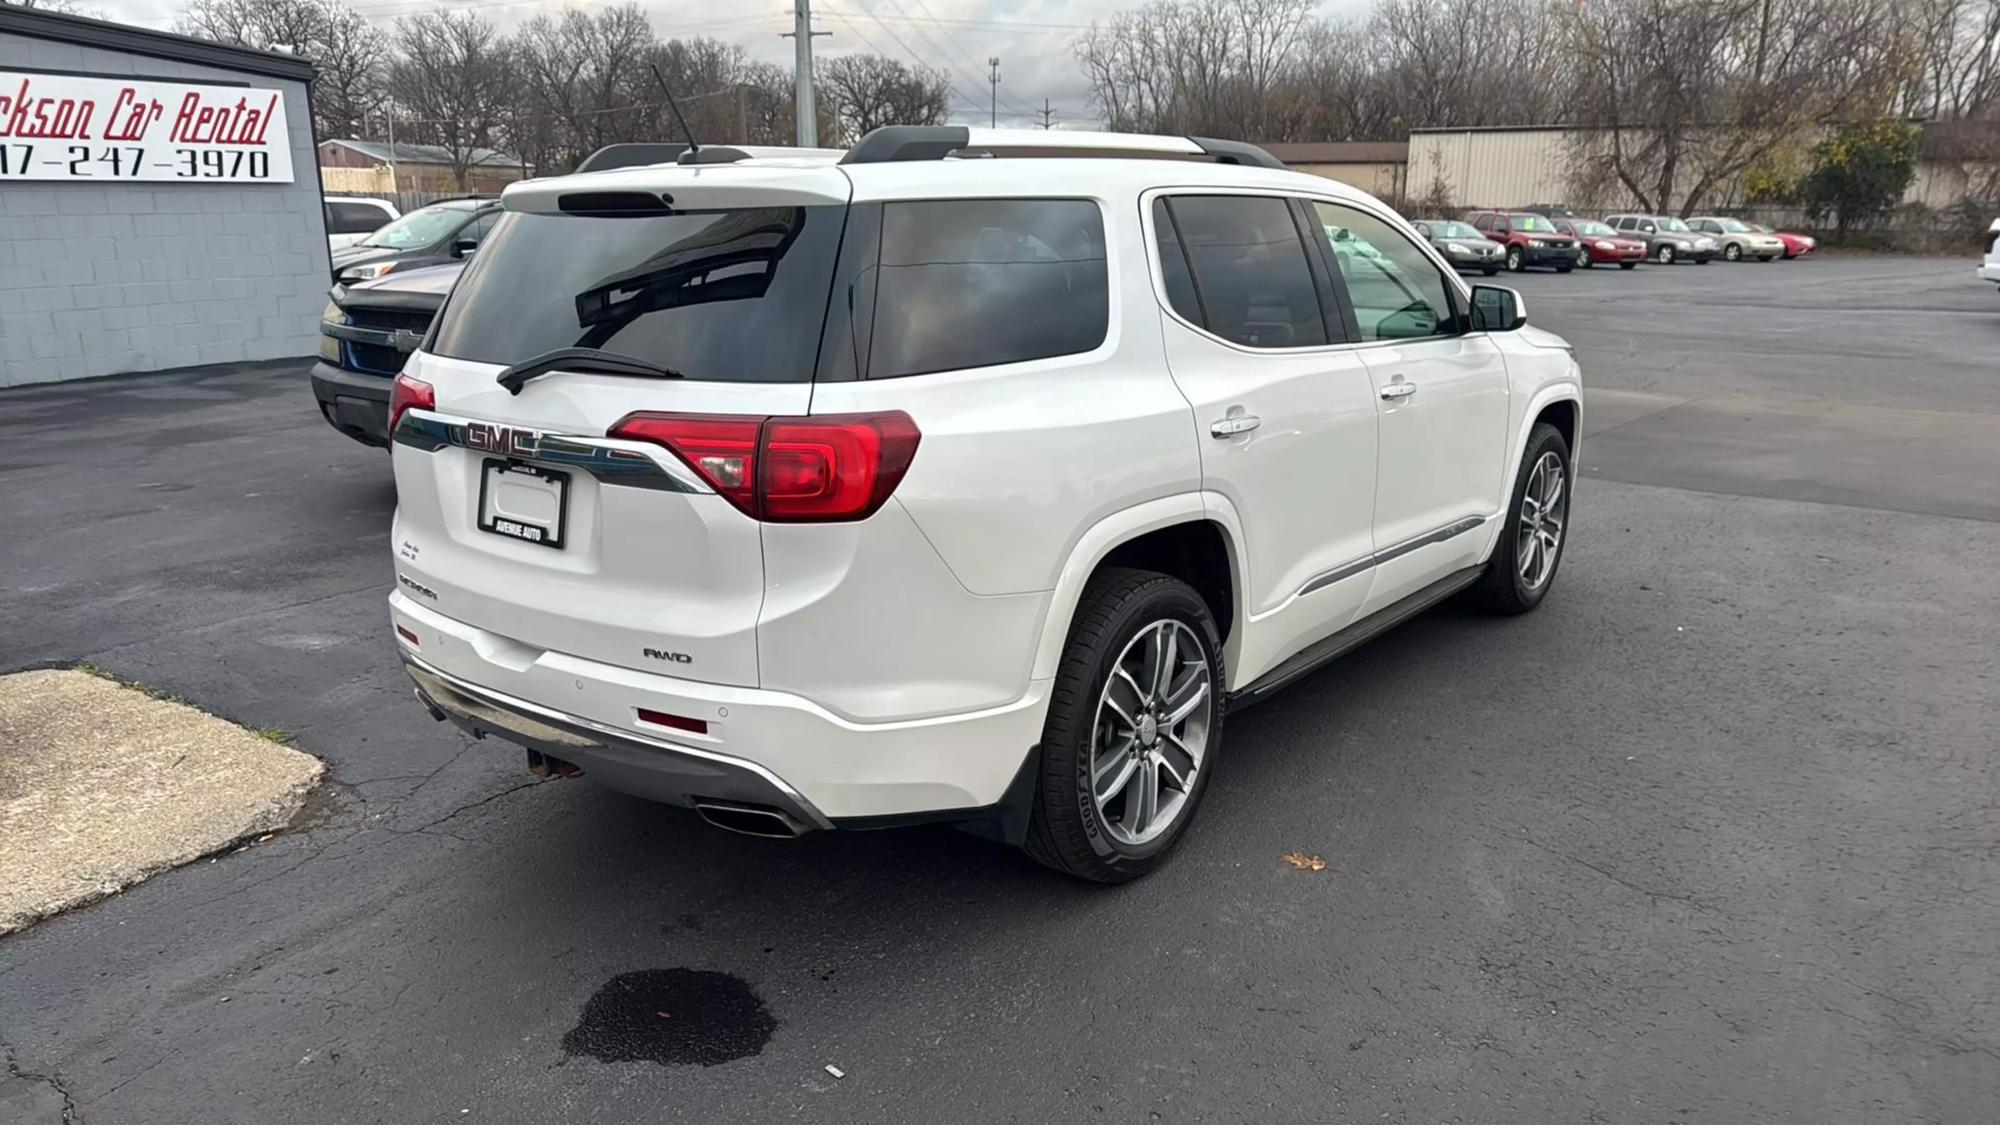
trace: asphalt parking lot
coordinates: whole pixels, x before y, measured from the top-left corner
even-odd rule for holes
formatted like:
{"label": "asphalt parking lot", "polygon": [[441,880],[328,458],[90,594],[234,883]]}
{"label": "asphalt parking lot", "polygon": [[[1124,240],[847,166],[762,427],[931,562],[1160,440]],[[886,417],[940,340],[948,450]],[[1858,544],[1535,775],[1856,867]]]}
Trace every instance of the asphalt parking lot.
{"label": "asphalt parking lot", "polygon": [[[1970,1122],[2000,1120],[2000,787],[1995,774],[2000,636],[2000,297],[1965,260],[1833,259],[1518,276],[1532,320],[1572,339],[1591,383],[1570,552],[1553,596],[1535,615],[1503,622],[1446,606],[1231,721],[1227,755],[1200,820],[1172,865],[1125,889],[1086,887],[948,828],[756,841],[576,781],[534,783],[507,746],[466,741],[413,703],[385,630],[391,488],[383,455],[342,439],[316,417],[302,365],[0,393],[0,669],[87,660],[253,727],[289,729],[334,777],[298,832],[178,871],[0,942],[0,1039],[25,1119],[92,1123],[806,1121]],[[677,996],[712,1021],[661,1047],[646,1038]],[[1318,873],[1280,863],[1293,850],[1326,858]]]}

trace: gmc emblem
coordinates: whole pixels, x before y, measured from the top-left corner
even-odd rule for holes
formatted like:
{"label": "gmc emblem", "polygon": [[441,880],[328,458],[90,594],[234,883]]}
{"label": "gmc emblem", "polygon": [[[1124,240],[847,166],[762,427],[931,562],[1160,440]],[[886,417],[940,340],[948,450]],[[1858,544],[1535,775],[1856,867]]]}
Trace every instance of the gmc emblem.
{"label": "gmc emblem", "polygon": [[540,434],[536,431],[469,421],[465,428],[465,444],[470,449],[504,455],[531,457],[538,452]]}

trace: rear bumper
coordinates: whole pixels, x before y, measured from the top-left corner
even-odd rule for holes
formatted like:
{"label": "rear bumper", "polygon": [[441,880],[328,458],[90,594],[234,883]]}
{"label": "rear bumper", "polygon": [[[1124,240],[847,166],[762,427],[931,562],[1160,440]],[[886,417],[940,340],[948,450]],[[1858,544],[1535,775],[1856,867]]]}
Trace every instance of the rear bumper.
{"label": "rear bumper", "polygon": [[[691,806],[702,800],[774,806],[812,827],[870,827],[905,820],[982,820],[1005,805],[1041,734],[1050,682],[1033,680],[1021,700],[985,710],[897,721],[857,722],[831,713],[806,698],[783,692],[698,682],[627,669],[556,652],[538,651],[431,610],[399,590],[389,600],[405,667],[426,699],[459,725],[570,762],[604,785],[656,801]],[[702,722],[704,731],[685,731],[642,721],[640,708]]]}
{"label": "rear bumper", "polygon": [[1989,260],[1981,265],[1978,270],[1979,278],[1991,282],[2000,282],[2000,261],[1993,261]]}
{"label": "rear bumper", "polygon": [[386,448],[388,444],[387,420],[393,380],[385,377],[358,373],[338,368],[324,362],[316,362],[310,371],[311,384],[323,418],[338,431],[362,443]]}
{"label": "rear bumper", "polygon": [[431,666],[405,651],[400,655],[421,702],[480,739],[490,735],[577,766],[611,787],[663,802],[686,804],[705,801],[776,808],[807,828],[831,828],[832,822],[782,779],[755,764],[614,728],[484,688]]}

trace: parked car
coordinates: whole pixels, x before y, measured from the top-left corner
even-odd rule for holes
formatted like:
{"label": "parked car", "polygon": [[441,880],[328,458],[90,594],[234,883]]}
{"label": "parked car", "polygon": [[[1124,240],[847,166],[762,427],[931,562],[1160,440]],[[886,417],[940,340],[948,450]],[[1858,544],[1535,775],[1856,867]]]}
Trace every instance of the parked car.
{"label": "parked car", "polygon": [[2000,219],[1995,219],[1988,230],[1989,244],[1984,260],[1978,270],[1978,276],[1984,280],[2000,283]]}
{"label": "parked car", "polygon": [[327,196],[323,198],[324,217],[330,250],[340,250],[361,241],[373,232],[400,217],[400,213],[392,202],[368,197]]}
{"label": "parked car", "polygon": [[1705,265],[1716,256],[1718,251],[1715,239],[1692,230],[1685,221],[1671,216],[1626,214],[1606,216],[1605,223],[1621,234],[1648,242],[1648,258],[1662,265],[1670,265],[1677,261],[1691,261]]}
{"label": "parked car", "polygon": [[1569,273],[1576,264],[1577,241],[1573,238],[1560,233],[1549,218],[1526,212],[1474,211],[1467,215],[1466,221],[1490,239],[1503,244],[1503,262],[1508,270],[1518,272],[1533,266],[1551,267],[1560,273]]}
{"label": "parked car", "polygon": [[1578,212],[1564,205],[1550,204],[1534,204],[1517,208],[1516,211],[1540,215],[1546,218],[1555,219],[1572,219],[1581,217]]}
{"label": "parked car", "polygon": [[1811,236],[1797,233],[1777,231],[1768,225],[1759,223],[1748,223],[1751,228],[1760,233],[1772,235],[1780,240],[1784,248],[1783,259],[1792,259],[1807,256],[1813,253],[1817,247],[1816,239]]}
{"label": "parked car", "polygon": [[1716,216],[1692,218],[1686,221],[1691,230],[1707,235],[1716,241],[1725,260],[1735,262],[1752,255],[1759,261],[1769,261],[1784,254],[1785,248],[1783,241],[1776,236],[1758,231],[1740,219]]}
{"label": "parked car", "polygon": [[[871,131],[843,155],[702,148],[699,165],[661,164],[524,181],[505,189],[503,218],[394,384],[393,640],[433,717],[526,746],[531,770],[587,776],[758,836],[942,821],[975,824],[1062,871],[1106,883],[1144,875],[1180,840],[1220,765],[1225,707],[1261,697],[1427,606],[1466,589],[1503,614],[1531,611],[1550,591],[1567,537],[1582,380],[1564,341],[1529,325],[1513,290],[1464,282],[1384,203],[1238,142],[902,125]],[[1328,227],[1356,242],[1337,265]],[[998,159],[944,160],[971,146]]]}
{"label": "parked car", "polygon": [[1596,262],[1614,263],[1627,270],[1635,268],[1647,257],[1648,246],[1644,241],[1623,236],[1602,222],[1584,218],[1556,218],[1551,220],[1558,230],[1575,238],[1578,244],[1575,263],[1581,268],[1591,268]]}
{"label": "parked car", "polygon": [[460,260],[474,253],[501,214],[498,199],[470,197],[436,202],[411,212],[369,234],[364,240],[331,254],[335,283],[349,283],[371,280],[391,272]]}
{"label": "parked car", "polygon": [[333,288],[320,325],[319,357],[309,376],[322,415],[333,428],[366,445],[388,446],[388,416],[393,380],[422,340],[434,316],[465,265],[461,260],[444,264],[397,271],[377,279]]}
{"label": "parked car", "polygon": [[1428,219],[1415,221],[1412,226],[1455,268],[1461,270],[1476,270],[1489,277],[1497,274],[1504,262],[1504,246],[1486,237],[1467,223],[1454,220]]}

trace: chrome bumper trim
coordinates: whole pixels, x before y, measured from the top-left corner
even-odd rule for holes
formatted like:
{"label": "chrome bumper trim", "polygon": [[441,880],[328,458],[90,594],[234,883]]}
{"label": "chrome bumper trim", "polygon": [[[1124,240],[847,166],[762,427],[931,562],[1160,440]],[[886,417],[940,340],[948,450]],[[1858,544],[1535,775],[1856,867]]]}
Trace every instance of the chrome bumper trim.
{"label": "chrome bumper trim", "polygon": [[[711,766],[748,774],[783,797],[801,818],[822,829],[833,827],[832,822],[795,788],[763,765],[730,755],[662,740],[549,708],[455,677],[400,649],[400,657],[427,704],[443,711],[459,723],[480,726],[507,740],[566,759],[566,752],[587,757],[592,751],[632,751],[694,760]],[[719,799],[730,797],[731,793],[706,794]]]}

